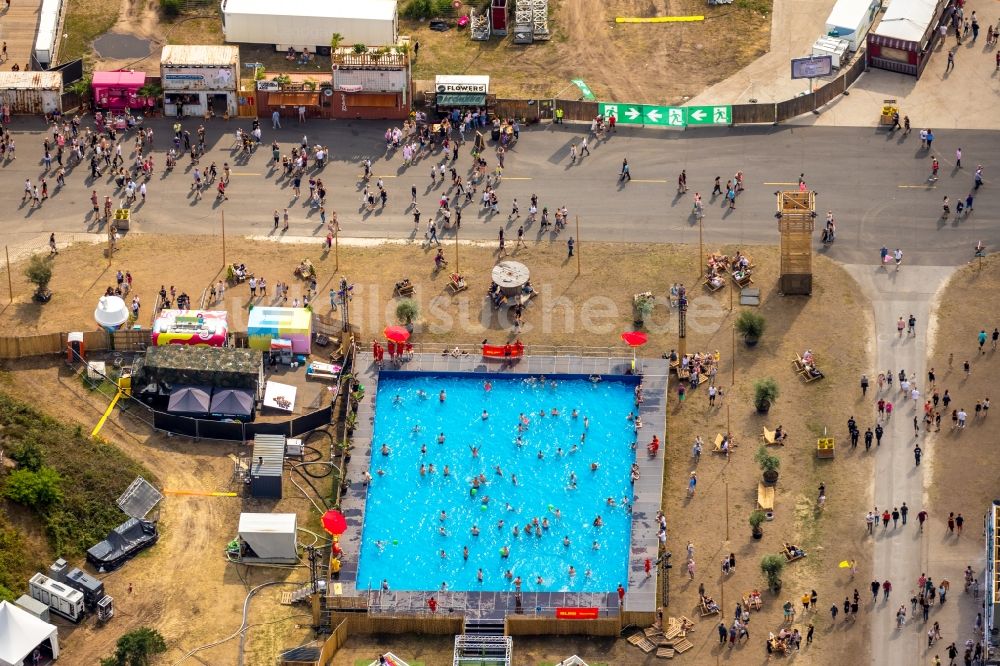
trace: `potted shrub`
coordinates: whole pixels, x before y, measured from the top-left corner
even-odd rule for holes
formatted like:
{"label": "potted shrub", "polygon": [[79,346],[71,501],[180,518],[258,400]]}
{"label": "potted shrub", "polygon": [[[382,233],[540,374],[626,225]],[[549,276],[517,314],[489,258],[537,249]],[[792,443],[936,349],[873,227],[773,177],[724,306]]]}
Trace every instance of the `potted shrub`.
{"label": "potted shrub", "polygon": [[652,314],[655,303],[653,295],[650,291],[633,295],[633,300],[635,316],[635,324],[636,328],[641,328],[644,324],[644,319]]}
{"label": "potted shrub", "polygon": [[781,555],[771,554],[763,557],[761,561],[760,567],[766,578],[769,589],[777,593],[783,584],[780,577],[785,565],[785,557]]}
{"label": "potted shrub", "polygon": [[781,464],[781,459],[773,455],[767,450],[766,446],[762,444],[758,449],[754,456],[754,460],[760,467],[764,484],[772,486],[777,482],[779,475],[779,471]]}
{"label": "potted shrub", "polygon": [[752,537],[756,540],[760,540],[763,535],[763,531],[761,527],[766,517],[764,512],[760,510],[755,510],[750,514],[749,523],[752,529]]}
{"label": "potted shrub", "polygon": [[331,56],[338,49],[340,45],[343,40],[343,34],[335,32],[331,34],[330,40]]}
{"label": "potted shrub", "polygon": [[345,462],[350,462],[351,458],[351,453],[352,445],[349,439],[345,437],[339,446],[342,455]]}
{"label": "potted shrub", "polygon": [[356,425],[357,417],[357,413],[354,411],[350,411],[347,415],[345,424],[346,428],[347,434],[350,435],[354,432]]}
{"label": "potted shrub", "polygon": [[366,45],[362,43],[355,43],[353,46],[353,54],[360,55],[366,53],[367,49]]}
{"label": "potted shrub", "polygon": [[398,320],[412,333],[413,329],[413,322],[417,317],[419,313],[419,309],[415,300],[407,298],[400,301],[396,308],[396,315]]}
{"label": "potted shrub", "polygon": [[758,313],[751,310],[743,310],[738,316],[735,322],[736,330],[743,336],[745,344],[749,347],[755,346],[758,342],[765,329],[765,320],[763,316]]}
{"label": "potted shrub", "polygon": [[27,278],[36,288],[33,296],[34,300],[40,303],[48,302],[52,296],[52,292],[47,288],[52,278],[52,268],[50,262],[37,253],[30,258],[28,265],[25,269],[24,273]]}
{"label": "potted shrub", "polygon": [[772,378],[763,378],[756,381],[754,385],[754,405],[758,413],[762,414],[766,414],[773,403],[779,396],[779,390],[776,381]]}

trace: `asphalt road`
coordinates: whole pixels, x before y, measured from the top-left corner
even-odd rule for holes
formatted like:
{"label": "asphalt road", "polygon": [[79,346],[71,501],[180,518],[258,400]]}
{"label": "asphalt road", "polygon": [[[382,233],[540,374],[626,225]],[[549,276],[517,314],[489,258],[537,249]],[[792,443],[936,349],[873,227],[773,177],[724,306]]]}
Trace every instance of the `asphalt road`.
{"label": "asphalt road", "polygon": [[[592,154],[570,165],[570,145],[588,129],[582,125],[538,126],[522,131],[520,141],[507,156],[503,182],[499,189],[501,215],[483,216],[476,200],[464,211],[461,235],[463,239],[492,239],[507,221],[512,198],[517,197],[524,218],[532,192],[551,210],[564,204],[580,222],[580,235],[584,240],[697,243],[699,226],[691,214],[693,192],[710,193],[715,175],[725,181],[742,169],[746,187],[733,212],[725,210],[721,196],[707,206],[703,224],[706,249],[721,243],[777,243],[774,191],[796,187],[800,172],[818,195],[818,228],[831,208],[838,223],[838,240],[830,249],[816,247],[842,263],[876,262],[880,245],[902,248],[906,264],[950,265],[967,261],[977,239],[994,248],[1000,243],[1000,230],[987,222],[1000,214],[998,198],[991,195],[991,165],[971,216],[961,221],[940,219],[942,196],[963,197],[972,189],[974,165],[1000,149],[1000,132],[939,131],[932,151],[921,150],[916,132],[904,139],[867,128],[762,127],[676,132],[621,128],[608,139],[592,146]],[[289,207],[293,236],[323,235],[317,213],[292,198],[290,188],[267,164],[271,157],[266,145],[277,137],[284,153],[307,131],[310,142],[330,145],[334,158],[321,175],[329,191],[327,210],[338,210],[344,237],[405,238],[415,234],[409,207],[409,186],[417,184],[423,220],[436,209],[441,187],[430,188],[429,164],[441,162],[441,154],[404,169],[400,153],[384,157],[383,122],[311,122],[305,128],[287,127],[274,133],[264,121],[264,147],[246,161],[230,151],[236,126],[250,127],[246,121],[208,121],[209,152],[201,164],[229,162],[234,168],[228,201],[218,204],[213,190],[196,203],[190,195],[191,178],[186,157],[171,174],[163,171],[171,121],[154,120],[156,173],[149,185],[149,202],[135,210],[136,228],[144,232],[186,234],[219,229],[219,209],[225,207],[227,234],[266,234],[272,231],[272,210]],[[67,187],[33,212],[24,206],[8,209],[9,224],[3,225],[3,242],[15,245],[39,234],[100,231],[102,227],[88,216],[91,188],[102,197],[114,189],[106,177],[92,185],[85,167],[69,174]],[[20,200],[25,177],[36,181],[41,175],[41,124],[38,119],[17,119],[14,124],[18,159],[1,167],[0,197],[15,204]],[[366,157],[373,159],[376,174],[384,177],[390,197],[386,210],[365,214],[359,211],[361,162]],[[931,151],[942,164],[940,181],[929,184]],[[676,182],[681,169],[686,169],[690,193],[676,197]],[[633,181],[619,184],[618,173],[624,156],[628,156]],[[467,148],[457,162],[463,175],[472,162]],[[954,168],[954,151],[963,148],[965,169]],[[555,240],[555,236],[537,234],[537,227],[527,229],[528,239]],[[189,119],[184,126],[193,133],[199,123]],[[54,174],[49,174],[50,191],[54,190]]]}

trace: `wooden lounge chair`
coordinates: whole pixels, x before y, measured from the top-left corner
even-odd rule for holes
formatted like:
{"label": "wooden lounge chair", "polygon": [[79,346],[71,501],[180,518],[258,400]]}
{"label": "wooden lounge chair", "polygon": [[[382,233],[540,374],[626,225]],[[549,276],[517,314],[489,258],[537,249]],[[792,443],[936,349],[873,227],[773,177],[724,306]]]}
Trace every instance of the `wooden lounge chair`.
{"label": "wooden lounge chair", "polygon": [[788,562],[792,562],[802,558],[806,557],[806,553],[800,549],[800,553],[794,552],[789,543],[785,542],[783,544],[783,553],[788,561]]}
{"label": "wooden lounge chair", "polygon": [[[725,435],[721,433],[718,433],[714,441],[714,447],[712,452],[722,454],[727,452],[722,450],[722,445],[725,439]],[[735,438],[731,438],[729,442],[729,454],[736,447]]]}
{"label": "wooden lounge chair", "polygon": [[767,486],[762,482],[758,481],[757,503],[760,509],[766,511],[773,511],[774,507],[774,502],[775,490],[773,486]]}
{"label": "wooden lounge chair", "polygon": [[763,428],[762,439],[766,445],[771,445],[784,446],[784,438],[778,439],[776,431],[768,430],[765,425]]}
{"label": "wooden lounge chair", "polygon": [[719,290],[724,286],[725,282],[721,281],[719,284],[715,285],[709,280],[711,279],[706,278],[703,284],[712,292],[715,292]]}
{"label": "wooden lounge chair", "polygon": [[467,289],[468,285],[464,277],[456,273],[452,273],[450,277],[449,286],[452,292],[456,294]]}
{"label": "wooden lounge chair", "polygon": [[408,297],[413,295],[414,291],[414,285],[410,282],[408,278],[405,278],[399,282],[397,282],[394,288],[394,293],[401,297]]}
{"label": "wooden lounge chair", "polygon": [[703,596],[700,601],[700,613],[701,617],[706,617],[720,613],[720,609],[716,608],[712,609],[707,604]]}
{"label": "wooden lounge chair", "polygon": [[760,611],[762,607],[762,602],[759,596],[755,598],[751,592],[747,592],[742,597],[742,606],[748,611],[753,610]]}

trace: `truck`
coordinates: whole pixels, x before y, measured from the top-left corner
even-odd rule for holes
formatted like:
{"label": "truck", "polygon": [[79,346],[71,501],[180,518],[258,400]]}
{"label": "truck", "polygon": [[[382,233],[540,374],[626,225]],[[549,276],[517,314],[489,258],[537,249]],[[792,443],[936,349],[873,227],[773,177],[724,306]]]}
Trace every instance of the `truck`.
{"label": "truck", "polygon": [[332,34],[339,34],[341,43],[346,45],[363,44],[369,47],[392,46],[398,42],[398,17],[396,0],[367,0],[360,2],[345,0],[300,0],[295,3],[275,3],[271,0],[223,0],[221,6],[224,37],[226,41],[232,43],[271,44],[279,51],[291,49],[299,51],[307,48],[315,54],[329,55]]}

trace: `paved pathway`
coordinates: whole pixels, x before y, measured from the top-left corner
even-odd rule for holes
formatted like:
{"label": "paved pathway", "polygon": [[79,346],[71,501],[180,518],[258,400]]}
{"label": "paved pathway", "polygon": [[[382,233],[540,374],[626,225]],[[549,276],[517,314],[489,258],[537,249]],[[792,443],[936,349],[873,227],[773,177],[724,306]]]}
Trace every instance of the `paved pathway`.
{"label": "paved pathway", "polygon": [[[915,378],[922,395],[926,392],[926,361],[929,339],[927,325],[934,311],[934,296],[953,272],[953,267],[923,266],[906,266],[899,271],[882,269],[871,265],[850,265],[846,267],[872,301],[876,328],[875,349],[876,366],[868,372],[875,394],[877,374],[891,369],[897,376],[891,389],[882,394],[895,405],[893,415],[886,425],[881,450],[875,452],[872,480],[872,502],[878,512],[900,506],[904,500],[910,508],[910,524],[885,531],[876,526],[874,541],[874,578],[880,581],[891,580],[893,591],[888,602],[880,600],[873,609],[871,663],[881,666],[906,666],[927,662],[925,624],[911,619],[903,630],[895,629],[895,610],[903,603],[910,614],[909,599],[921,572],[926,572],[935,580],[946,578],[954,583],[952,600],[961,595],[962,570],[974,557],[942,544],[944,527],[939,508],[926,506],[926,491],[936,459],[936,437],[923,435],[923,423],[919,437],[914,438],[913,419],[915,414],[922,419],[923,398],[915,405],[899,391],[898,371],[905,369],[907,376]],[[941,653],[950,640],[964,642],[966,636],[954,636],[958,603],[934,607],[931,620],[940,622],[944,635],[953,637],[940,645]],[[874,401],[879,398],[870,392],[868,401],[860,402],[854,417],[862,430],[875,423]],[[896,323],[901,315],[906,318],[912,313],[917,319],[916,336],[898,336]],[[918,532],[916,515],[924,507],[931,516],[923,536]],[[915,467],[914,442],[919,442],[923,453],[921,467]],[[868,581],[858,581],[858,587],[865,596]],[[863,529],[863,516],[857,516],[859,529]],[[970,547],[976,540],[969,539],[964,542]]]}

